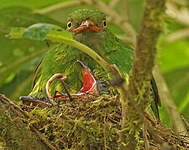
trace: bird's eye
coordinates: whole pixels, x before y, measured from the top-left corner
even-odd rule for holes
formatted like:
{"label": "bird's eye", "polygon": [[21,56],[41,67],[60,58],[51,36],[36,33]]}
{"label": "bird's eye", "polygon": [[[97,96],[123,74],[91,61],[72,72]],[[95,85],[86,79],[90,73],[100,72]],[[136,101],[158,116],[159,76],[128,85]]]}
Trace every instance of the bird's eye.
{"label": "bird's eye", "polygon": [[72,22],[70,20],[67,24],[67,28],[70,29],[72,28]]}
{"label": "bird's eye", "polygon": [[105,29],[107,26],[106,20],[103,20],[102,25]]}

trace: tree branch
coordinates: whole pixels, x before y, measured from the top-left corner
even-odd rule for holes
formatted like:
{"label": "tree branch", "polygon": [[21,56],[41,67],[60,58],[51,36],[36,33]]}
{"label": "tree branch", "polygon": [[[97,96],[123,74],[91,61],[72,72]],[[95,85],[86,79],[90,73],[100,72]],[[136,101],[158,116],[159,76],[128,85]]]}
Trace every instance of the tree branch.
{"label": "tree branch", "polygon": [[167,41],[170,42],[174,42],[174,41],[189,37],[189,28],[185,28],[183,29],[182,29],[173,33],[169,35],[168,34]]}
{"label": "tree branch", "polygon": [[43,138],[39,132],[33,127],[28,128],[28,125],[23,122],[25,121],[27,122],[28,117],[26,113],[22,111],[19,107],[4,96],[0,94],[0,135],[4,140],[6,143],[6,147],[11,150],[17,149],[21,150],[26,149],[31,149],[50,150],[55,150],[57,149],[53,146]]}
{"label": "tree branch", "polygon": [[111,0],[109,4],[109,7],[113,9],[120,0]]}
{"label": "tree branch", "polygon": [[144,114],[150,103],[150,83],[152,76],[152,71],[154,64],[155,57],[157,52],[156,46],[159,35],[161,31],[162,21],[162,15],[165,11],[165,0],[146,0],[146,4],[143,18],[141,30],[137,40],[136,50],[135,55],[134,62],[131,74],[129,81],[129,86],[127,92],[127,101],[125,102],[127,109],[127,113],[123,116],[126,116],[125,120],[128,122],[123,122],[123,128],[129,127],[129,134],[122,134],[127,136],[122,138],[122,143],[129,142],[126,146],[123,144],[121,145],[121,149],[128,149],[132,150],[137,149],[137,142],[138,144],[137,138],[139,134],[140,129],[143,127],[145,120]]}
{"label": "tree branch", "polygon": [[34,12],[37,13],[42,14],[46,14],[57,10],[65,8],[70,7],[81,4],[81,2],[79,1],[68,1],[70,2],[65,2],[53,5],[42,9],[40,9]]}
{"label": "tree branch", "polygon": [[183,9],[179,10],[181,11],[178,10],[173,2],[170,1],[166,3],[168,4],[166,5],[167,7],[166,13],[172,18],[176,19],[177,21],[183,24],[188,26],[189,24],[189,12],[187,8]]}
{"label": "tree branch", "polygon": [[161,100],[162,98],[162,103],[164,104],[166,109],[173,124],[173,125],[177,132],[179,132],[185,135],[186,133],[187,135],[187,132],[182,120],[178,111],[178,110],[173,101],[171,98],[171,94],[170,96],[168,88],[164,80],[159,71],[159,69],[157,65],[154,70],[154,76],[156,80],[157,86],[158,88],[159,86],[158,90],[161,94],[160,95]]}

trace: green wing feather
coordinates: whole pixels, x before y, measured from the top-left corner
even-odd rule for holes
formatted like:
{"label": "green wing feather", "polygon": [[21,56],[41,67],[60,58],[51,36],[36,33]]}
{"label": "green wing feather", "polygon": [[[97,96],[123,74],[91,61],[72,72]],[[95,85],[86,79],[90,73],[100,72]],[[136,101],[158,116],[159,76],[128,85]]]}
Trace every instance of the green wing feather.
{"label": "green wing feather", "polygon": [[127,46],[113,34],[109,31],[107,31],[105,37],[106,35],[106,37],[103,42],[103,49],[105,53],[106,56],[112,64],[116,64],[120,71],[125,74],[126,73],[128,73],[131,69],[133,61],[133,56],[134,52],[133,49],[128,46]]}
{"label": "green wing feather", "polygon": [[[109,59],[112,64],[116,64],[120,71],[125,75],[130,72],[133,62],[133,56],[134,52],[133,49],[127,46],[120,40],[114,36],[111,32],[107,32],[106,38],[105,38],[103,46],[104,46],[103,49],[104,50],[106,55]],[[154,114],[159,121],[160,119],[158,106],[160,106],[161,105],[159,96],[158,91],[154,78],[152,77],[151,83],[152,87],[152,98],[151,107]]]}

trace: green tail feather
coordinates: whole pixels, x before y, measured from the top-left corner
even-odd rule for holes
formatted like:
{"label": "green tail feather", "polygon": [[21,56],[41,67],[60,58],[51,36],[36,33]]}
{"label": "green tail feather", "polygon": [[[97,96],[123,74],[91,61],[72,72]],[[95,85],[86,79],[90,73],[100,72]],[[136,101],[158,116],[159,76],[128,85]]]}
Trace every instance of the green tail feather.
{"label": "green tail feather", "polygon": [[159,110],[159,108],[157,107],[161,106],[160,97],[159,96],[158,89],[156,83],[154,79],[154,78],[153,76],[151,81],[153,96],[153,100],[151,104],[151,107],[154,114],[156,118],[160,121]]}

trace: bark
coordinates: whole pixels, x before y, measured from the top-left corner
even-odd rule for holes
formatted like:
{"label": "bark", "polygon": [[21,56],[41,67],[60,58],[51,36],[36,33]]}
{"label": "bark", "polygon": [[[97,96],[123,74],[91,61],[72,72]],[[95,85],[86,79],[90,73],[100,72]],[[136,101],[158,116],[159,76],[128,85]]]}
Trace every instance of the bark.
{"label": "bark", "polygon": [[[37,133],[32,132],[28,125],[25,122],[24,124],[25,120],[27,123],[27,115],[16,105],[7,98],[4,96],[0,94],[0,135],[3,140],[4,141],[5,141],[6,148],[10,150],[32,150],[36,149],[45,150],[49,150],[52,148],[40,138],[38,137],[40,136],[35,134]],[[33,130],[35,130],[34,127]]]}
{"label": "bark", "polygon": [[[123,133],[121,140],[122,142],[121,149],[126,149],[133,150],[137,149],[139,142],[139,138],[138,138],[141,128],[145,129],[145,119],[144,114],[146,110],[150,103],[150,87],[151,87],[150,83],[152,76],[152,71],[154,64],[155,57],[157,52],[156,46],[159,35],[161,31],[162,21],[162,15],[165,10],[165,0],[146,0],[146,4],[143,18],[140,33],[137,40],[134,62],[132,70],[129,81],[129,86],[127,92],[127,98],[126,105],[127,111],[125,115],[125,121],[122,128],[129,129],[128,133]],[[145,144],[148,145],[148,143]]]}

